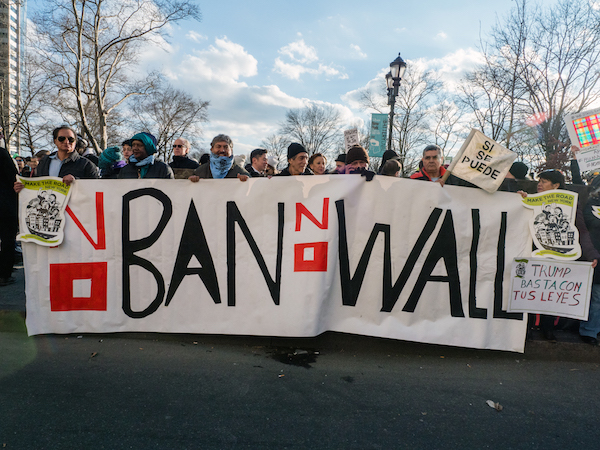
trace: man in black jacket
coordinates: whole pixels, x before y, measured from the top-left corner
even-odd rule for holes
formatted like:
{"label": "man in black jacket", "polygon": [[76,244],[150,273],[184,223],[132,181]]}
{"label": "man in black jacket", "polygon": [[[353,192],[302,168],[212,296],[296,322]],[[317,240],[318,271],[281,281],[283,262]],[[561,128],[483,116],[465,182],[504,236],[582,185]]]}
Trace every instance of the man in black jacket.
{"label": "man in black jacket", "polygon": [[250,163],[245,166],[246,171],[249,173],[251,177],[265,177],[267,176],[265,172],[268,164],[267,155],[267,150],[259,148],[252,150],[250,157]]}
{"label": "man in black jacket", "polygon": [[199,167],[198,163],[192,159],[187,156],[190,150],[190,142],[186,139],[180,138],[174,141],[173,148],[173,159],[169,166],[173,169],[195,169]]}
{"label": "man in black jacket", "polygon": [[[75,150],[76,137],[76,133],[70,126],[62,126],[54,129],[53,132],[54,143],[57,147],[57,151],[41,159],[35,171],[35,176],[40,177],[47,176],[60,177],[65,184],[69,185],[76,179],[95,179],[99,178],[99,172],[97,167],[89,160],[80,156]],[[23,189],[24,185],[19,182],[14,182],[14,190],[18,193]]]}
{"label": "man in black jacket", "polygon": [[122,168],[118,176],[119,179],[135,179],[139,178],[166,179],[173,179],[174,175],[172,169],[165,163],[154,158],[154,153],[156,153],[156,138],[149,133],[143,132],[135,135],[131,138],[131,146],[133,154],[129,159],[128,164]]}
{"label": "man in black jacket", "polygon": [[288,166],[280,172],[277,176],[309,175],[313,174],[308,168],[308,154],[304,146],[298,143],[293,143],[288,146],[287,154]]}

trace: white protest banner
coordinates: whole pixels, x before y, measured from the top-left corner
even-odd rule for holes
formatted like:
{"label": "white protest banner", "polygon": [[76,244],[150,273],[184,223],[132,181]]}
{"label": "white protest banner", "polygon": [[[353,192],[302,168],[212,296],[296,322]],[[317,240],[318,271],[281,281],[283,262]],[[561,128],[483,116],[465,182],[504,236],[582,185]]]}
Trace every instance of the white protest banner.
{"label": "white protest banner", "polygon": [[452,174],[462,179],[474,184],[490,193],[495,192],[503,181],[517,155],[494,141],[488,138],[478,130],[472,129],[467,139],[454,159],[448,169]]}
{"label": "white protest banner", "polygon": [[570,262],[556,261],[543,258],[516,258],[512,263],[511,278],[512,291],[509,300],[508,311],[517,312],[535,313],[567,317],[584,321],[588,319],[589,305],[593,275],[592,262]]}
{"label": "white protest banner", "polygon": [[44,246],[55,246],[62,243],[64,236],[64,227],[65,211],[70,195],[70,187],[62,182],[62,178],[50,177],[28,178],[18,177],[20,182],[24,184],[24,188],[19,194],[20,211],[19,218],[19,224],[20,232],[16,238],[22,242],[32,242]]}
{"label": "white protest banner", "polygon": [[512,258],[526,256],[532,247],[527,225],[532,212],[522,207],[520,195],[499,192],[491,196],[480,190],[378,176],[370,182],[357,175],[256,178],[244,182],[234,179],[189,181],[185,180],[77,180],[73,186],[63,245],[54,249],[24,243],[28,333],[139,332],[197,333],[303,337],[333,331],[456,346],[523,351],[526,326],[522,314],[506,312]]}
{"label": "white protest banner", "polygon": [[344,132],[344,140],[346,152],[352,147],[356,145],[360,145],[357,127],[352,129],[346,130]]}
{"label": "white protest banner", "polygon": [[568,132],[571,143],[579,147],[581,151],[577,152],[576,155],[581,171],[587,171],[600,168],[600,108],[597,109],[570,114],[565,115],[564,119]]}
{"label": "white protest banner", "polygon": [[535,248],[531,256],[551,258],[559,260],[577,260],[581,255],[581,248],[579,242],[579,232],[575,225],[577,209],[578,193],[559,189],[535,194],[530,194],[522,200],[525,207],[535,211],[529,225]]}

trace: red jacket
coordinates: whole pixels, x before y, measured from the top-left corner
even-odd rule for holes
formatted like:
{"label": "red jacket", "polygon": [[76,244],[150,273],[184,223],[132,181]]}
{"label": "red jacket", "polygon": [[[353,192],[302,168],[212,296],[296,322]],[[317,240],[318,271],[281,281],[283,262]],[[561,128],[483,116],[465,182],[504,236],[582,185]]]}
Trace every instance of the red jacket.
{"label": "red jacket", "polygon": [[[428,181],[432,181],[430,175],[426,172],[424,168],[410,176],[411,179],[414,179]],[[446,169],[442,166],[440,166],[440,178],[443,176],[446,171]]]}

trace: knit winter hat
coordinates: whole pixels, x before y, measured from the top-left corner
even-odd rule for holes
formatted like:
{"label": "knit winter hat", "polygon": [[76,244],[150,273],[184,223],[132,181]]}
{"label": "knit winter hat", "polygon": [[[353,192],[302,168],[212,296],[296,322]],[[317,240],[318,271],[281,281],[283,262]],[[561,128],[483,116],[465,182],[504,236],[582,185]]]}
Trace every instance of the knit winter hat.
{"label": "knit winter hat", "polygon": [[356,145],[356,146],[351,147],[348,151],[346,155],[346,165],[348,165],[355,161],[363,161],[369,164],[369,157],[367,151],[361,146]]}
{"label": "knit winter hat", "polygon": [[288,160],[291,159],[297,155],[302,152],[307,153],[306,149],[300,144],[298,143],[291,143],[288,147],[287,156]]}

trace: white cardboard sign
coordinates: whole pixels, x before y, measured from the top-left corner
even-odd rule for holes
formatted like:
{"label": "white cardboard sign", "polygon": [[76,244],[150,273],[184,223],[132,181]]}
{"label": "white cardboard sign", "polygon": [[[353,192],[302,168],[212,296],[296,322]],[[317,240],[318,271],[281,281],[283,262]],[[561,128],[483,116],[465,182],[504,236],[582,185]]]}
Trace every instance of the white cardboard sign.
{"label": "white cardboard sign", "polygon": [[517,156],[515,153],[505,148],[496,142],[488,138],[478,130],[472,129],[467,139],[461,148],[460,152],[453,160],[449,168],[452,174],[460,178],[470,182],[490,193],[497,191]]}
{"label": "white cardboard sign", "polygon": [[518,258],[513,261],[511,272],[511,279],[512,291],[510,296],[508,311],[517,312],[535,313],[568,317],[584,321],[588,319],[589,304],[593,277],[593,270],[590,262],[556,261],[543,258]]}

